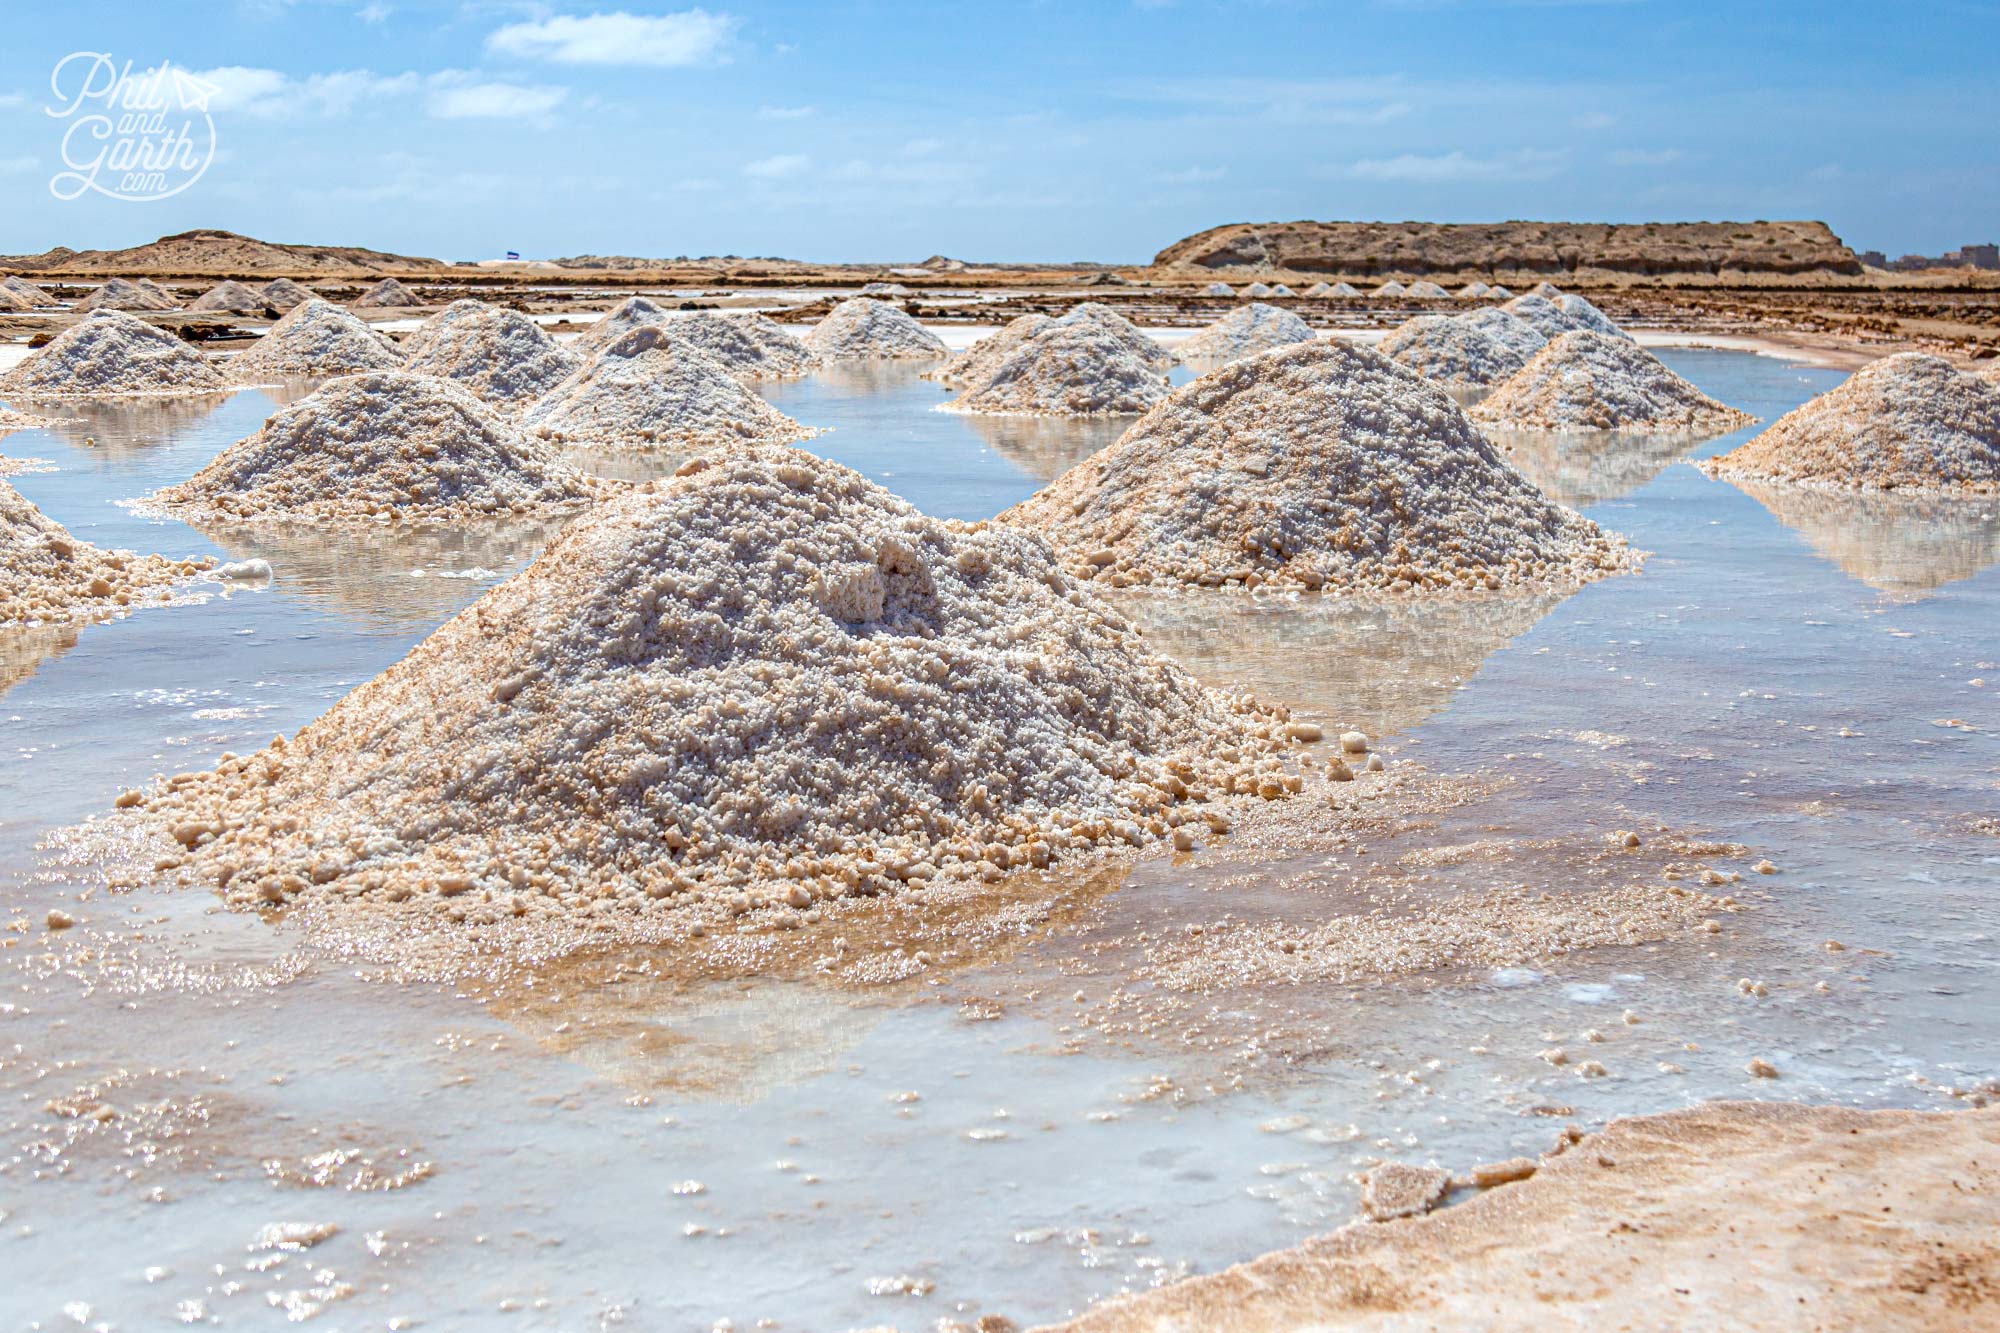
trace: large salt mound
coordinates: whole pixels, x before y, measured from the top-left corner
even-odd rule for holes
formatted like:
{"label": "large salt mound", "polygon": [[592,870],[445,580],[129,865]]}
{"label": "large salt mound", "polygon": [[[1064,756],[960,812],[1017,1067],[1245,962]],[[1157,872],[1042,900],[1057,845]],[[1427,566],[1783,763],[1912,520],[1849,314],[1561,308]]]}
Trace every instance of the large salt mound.
{"label": "large salt mound", "polygon": [[163,311],[175,308],[175,302],[163,292],[149,289],[124,278],[113,278],[100,286],[75,306],[78,311],[109,309],[132,311]]}
{"label": "large salt mound", "polygon": [[1111,307],[1099,302],[1086,302],[1072,307],[1064,317],[1092,321],[1129,354],[1163,375],[1174,367],[1178,358],[1127,318],[1119,314]]}
{"label": "large salt mound", "polygon": [[299,304],[273,326],[251,348],[232,358],[224,367],[232,383],[259,384],[293,379],[325,377],[398,367],[405,357],[395,344],[347,310],[316,297]]}
{"label": "large salt mound", "polygon": [[945,405],[947,410],[998,415],[1085,416],[1141,413],[1165,398],[1170,390],[1164,372],[1141,357],[1111,321],[1126,322],[1114,314],[1107,320],[1095,312],[1080,309],[1052,322],[1021,344],[982,380],[971,384],[962,396]]}
{"label": "large salt mound", "polygon": [[1184,386],[1107,448],[996,520],[1048,536],[1076,572],[1123,583],[1277,583],[1346,589],[1487,588],[1581,583],[1634,565],[1621,540],[1549,500],[1503,460],[1445,393],[1373,350],[1320,339],[1235,363]]}
{"label": "large salt mound", "polygon": [[224,380],[206,358],[179,337],[120,310],[100,308],[67,329],[4,376],[0,376],[0,397],[33,399],[212,392],[225,387]]}
{"label": "large salt mound", "polygon": [[72,535],[5,482],[0,480],[0,626],[40,623],[72,623],[106,618],[128,608],[164,600],[173,587],[209,567],[206,561],[179,561],[99,548]]}
{"label": "large salt mound", "polygon": [[634,328],[667,323],[672,314],[648,298],[636,295],[630,297],[588,327],[571,342],[572,349],[585,358],[592,356]]}
{"label": "large salt mound", "polygon": [[1578,327],[1565,312],[1550,299],[1532,293],[1507,300],[1499,309],[1530,326],[1545,339],[1552,340],[1567,332],[1576,331]]}
{"label": "large salt mound", "polygon": [[872,281],[858,289],[859,294],[869,296],[901,296],[911,294],[911,289],[900,283],[885,281]]}
{"label": "large salt mound", "polygon": [[860,296],[841,301],[807,335],[805,343],[817,356],[827,360],[864,359],[937,359],[949,354],[943,341],[902,310],[892,305]]}
{"label": "large salt mound", "polygon": [[[417,328],[404,335],[400,346],[407,357],[414,357],[422,352],[431,341],[460,320],[500,308],[472,298],[462,298],[452,302],[420,323]],[[582,356],[581,338],[569,345]]]}
{"label": "large salt mound", "polygon": [[740,380],[800,376],[813,368],[814,356],[805,343],[762,314],[728,315],[713,311],[697,311],[671,319],[664,326],[671,339],[692,345]]}
{"label": "large salt mound", "polygon": [[1457,386],[1483,386],[1497,383],[1522,370],[1543,342],[1533,330],[1506,315],[1497,316],[1533,340],[1532,346],[1523,347],[1518,340],[1503,339],[1490,328],[1464,316],[1420,315],[1397,327],[1378,347],[1383,354],[1439,383]]}
{"label": "large salt mound", "polygon": [[337,379],[275,413],[258,432],[231,446],[192,479],[152,495],[143,507],[185,519],[307,521],[396,518],[438,523],[494,514],[542,513],[594,503],[613,487],[561,460],[549,446],[524,434],[465,389],[445,380],[402,371],[381,371]]}
{"label": "large salt mound", "polygon": [[1378,286],[1370,295],[1377,296],[1384,296],[1399,297],[1407,294],[1407,288],[1400,282],[1392,279]]}
{"label": "large salt mound", "polygon": [[214,286],[191,303],[187,309],[199,312],[256,313],[266,309],[264,298],[238,281],[228,280]]}
{"label": "large salt mound", "polygon": [[0,286],[18,298],[28,303],[28,308],[40,309],[54,306],[60,304],[46,291],[18,276],[8,276],[0,280]]}
{"label": "large salt mound", "polygon": [[1570,294],[1562,294],[1555,299],[1555,304],[1575,329],[1596,332],[1612,336],[1629,339],[1630,335],[1593,304],[1583,297]]}
{"label": "large salt mound", "polygon": [[1907,352],[1879,360],[1854,373],[1845,382],[1788,413],[1748,443],[1701,466],[1712,475],[1765,479],[1847,489],[1928,491],[1972,495],[2000,495],[2000,384],[1960,371],[1939,357]]}
{"label": "large salt mound", "polygon": [[354,305],[367,308],[400,308],[418,306],[420,302],[414,293],[395,278],[384,278],[358,297]]}
{"label": "large salt mound", "polygon": [[935,380],[949,387],[962,389],[984,381],[1021,345],[1054,322],[1051,316],[1037,313],[1020,315],[1000,329],[978,340],[962,354],[941,365],[923,372],[923,378]]}
{"label": "large salt mound", "polygon": [[580,366],[582,360],[554,340],[531,319],[515,311],[486,306],[435,330],[417,351],[409,355],[406,365],[410,371],[458,382],[482,400],[500,407],[520,407],[548,392]]}
{"label": "large salt mound", "polygon": [[1284,794],[1282,718],[1204,688],[1057,567],[1043,541],[1001,528],[933,519],[848,469],[787,448],[732,455],[608,502],[580,519],[523,573],[491,591],[291,740],[151,791],[136,817],[169,828],[188,848],[184,869],[215,881],[234,906],[392,904],[481,927],[529,916],[584,925],[648,916],[712,929],[761,906],[809,910],[816,901],[1045,863],[1095,843],[1144,843],[1233,790]]}
{"label": "large salt mound", "polygon": [[645,449],[660,448],[686,449],[789,442],[816,434],[769,405],[693,346],[675,341],[665,326],[646,325],[628,331],[529,407],[520,417],[523,427],[547,439]]}
{"label": "large salt mound", "polygon": [[268,283],[259,291],[265,303],[281,312],[289,312],[301,304],[316,299],[315,293],[291,279],[280,277]]}
{"label": "large salt mound", "polygon": [[1476,419],[1522,430],[1680,432],[1722,435],[1756,421],[1754,417],[1708,397],[1637,344],[1623,337],[1582,331],[1566,333],[1553,340],[1519,371],[1471,410]]}
{"label": "large salt mound", "polygon": [[1406,294],[1412,297],[1435,299],[1448,297],[1450,293],[1443,287],[1434,281],[1424,280],[1415,283],[1410,286]]}
{"label": "large salt mound", "polygon": [[1253,355],[1279,347],[1313,340],[1316,336],[1309,325],[1297,315],[1281,308],[1259,303],[1235,311],[1179,344],[1176,350],[1182,361],[1225,361]]}
{"label": "large salt mound", "polygon": [[35,308],[28,299],[0,284],[0,312],[26,312]]}

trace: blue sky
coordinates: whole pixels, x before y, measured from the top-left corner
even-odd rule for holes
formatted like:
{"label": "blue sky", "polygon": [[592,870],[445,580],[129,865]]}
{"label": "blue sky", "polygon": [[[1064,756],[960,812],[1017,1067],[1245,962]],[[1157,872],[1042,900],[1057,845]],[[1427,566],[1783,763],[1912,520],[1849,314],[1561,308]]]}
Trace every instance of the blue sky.
{"label": "blue sky", "polygon": [[[1123,0],[1101,3],[685,3],[456,0],[0,1],[9,38],[0,62],[0,253],[131,244],[166,232],[213,225],[277,240],[359,244],[448,258],[591,253],[780,255],[810,259],[1029,258],[1140,261],[1179,236],[1225,221],[1304,218],[1653,220],[1823,217],[1854,247],[1930,253],[2000,236],[2000,0],[1912,5],[1522,0]],[[167,59],[214,84],[215,161],[196,183],[167,200],[55,199],[63,123],[47,115],[52,67],[75,51],[105,52],[144,69]]]}

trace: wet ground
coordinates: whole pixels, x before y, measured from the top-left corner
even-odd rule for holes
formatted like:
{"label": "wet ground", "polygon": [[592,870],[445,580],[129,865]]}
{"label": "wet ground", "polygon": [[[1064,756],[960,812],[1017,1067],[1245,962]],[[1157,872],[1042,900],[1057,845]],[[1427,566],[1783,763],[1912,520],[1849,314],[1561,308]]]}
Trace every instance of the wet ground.
{"label": "wet ground", "polygon": [[[116,503],[185,477],[268,415],[276,399],[250,391],[219,402],[95,411],[82,423],[0,439],[0,452],[56,465],[12,481],[48,513],[98,544],[272,560],[275,582],[74,632],[0,637],[0,922],[0,1181],[0,1326],[422,1327],[912,1329],[990,1312],[1039,1323],[1116,1292],[1225,1266],[1352,1217],[1355,1172],[1384,1157],[1457,1166],[1546,1147],[1559,1127],[1729,1095],[1936,1108],[2000,1073],[2000,743],[2000,507],[1751,494],[1680,464],[1739,441],[1509,440],[1515,459],[1539,483],[1653,554],[1644,572],[1561,597],[1439,606],[1213,598],[1132,602],[1159,642],[1200,672],[1371,734],[1414,800],[1361,834],[1322,835],[1306,814],[1196,858],[1159,859],[1052,889],[995,945],[897,987],[847,985],[830,941],[824,968],[688,979],[644,956],[596,959],[505,986],[397,984],[190,890],[111,894],[45,842],[154,774],[204,766],[302,725],[529,557],[547,534],[517,530],[352,538],[206,532],[133,516]],[[1115,436],[1121,422],[1072,425],[939,414],[941,389],[896,366],[771,386],[772,401],[825,434],[811,444],[942,515],[990,516]],[[1488,935],[1404,957],[1371,942],[1523,892],[1565,904],[1708,869],[1736,902],[1717,925],[1591,949],[1586,931],[1525,939],[1500,910]],[[1769,420],[1840,377],[1738,352],[1663,349],[1663,358],[1709,393]]]}

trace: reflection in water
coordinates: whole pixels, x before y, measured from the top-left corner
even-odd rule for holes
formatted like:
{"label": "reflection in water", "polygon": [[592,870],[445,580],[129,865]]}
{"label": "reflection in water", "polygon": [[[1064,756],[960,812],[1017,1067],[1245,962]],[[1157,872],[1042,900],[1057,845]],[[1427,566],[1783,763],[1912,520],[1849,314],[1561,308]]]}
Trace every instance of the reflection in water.
{"label": "reflection in water", "polygon": [[48,405],[37,414],[60,418],[49,430],[72,447],[102,450],[110,458],[125,457],[139,451],[159,450],[199,427],[231,397],[228,392],[185,396],[74,400]]}
{"label": "reflection in water", "polygon": [[1507,596],[1353,600],[1330,597],[1264,597],[1176,590],[1116,593],[1118,607],[1142,627],[1151,643],[1212,686],[1241,687],[1267,701],[1286,703],[1301,715],[1381,736],[1407,730],[1447,706],[1454,691],[1474,675],[1489,656],[1535,625],[1574,590]]}
{"label": "reflection in water", "polygon": [[1087,418],[995,416],[963,413],[963,418],[984,440],[988,447],[1030,476],[1041,481],[1051,481],[1116,440],[1137,418],[1129,416]]}
{"label": "reflection in water", "polygon": [[1643,435],[1602,432],[1568,434],[1506,430],[1487,427],[1488,437],[1523,474],[1546,494],[1561,503],[1578,508],[1623,497],[1654,480],[1664,468],[1699,444],[1702,437],[1691,435]]}
{"label": "reflection in water", "polygon": [[344,526],[203,523],[197,528],[236,560],[263,558],[271,563],[277,590],[327,605],[337,613],[363,626],[429,627],[457,612],[493,583],[525,566],[570,520],[566,517],[537,520],[506,519],[448,527],[383,524]]}
{"label": "reflection in water", "polygon": [[1915,597],[1952,582],[1967,579],[2000,561],[2000,498],[1979,499],[1886,492],[1850,492],[1746,479],[1726,478],[1808,542],[1816,552],[1854,578],[1881,591]]}
{"label": "reflection in water", "polygon": [[60,655],[76,645],[78,626],[74,625],[13,627],[0,629],[0,696],[33,674],[44,660]]}
{"label": "reflection in water", "polygon": [[[938,362],[924,359],[903,360],[857,360],[826,363],[815,369],[808,378],[823,388],[845,395],[862,396],[879,394],[922,384],[933,390],[938,401],[946,401],[953,392],[922,380],[923,373]],[[760,385],[760,390],[776,386]]]}

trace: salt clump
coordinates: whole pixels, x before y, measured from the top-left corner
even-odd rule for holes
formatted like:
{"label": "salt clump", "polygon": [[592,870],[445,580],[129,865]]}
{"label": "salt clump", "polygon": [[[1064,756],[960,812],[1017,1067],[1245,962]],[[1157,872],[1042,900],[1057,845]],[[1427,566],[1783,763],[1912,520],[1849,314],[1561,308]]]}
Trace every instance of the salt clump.
{"label": "salt clump", "polygon": [[456,381],[486,402],[505,408],[520,407],[548,392],[580,366],[580,358],[557,342],[524,314],[497,307],[484,307],[436,329],[407,360],[407,370]]}
{"label": "salt clump", "polygon": [[202,354],[173,334],[123,311],[102,308],[75,323],[0,379],[0,395],[25,399],[201,393],[225,388],[223,378]]}
{"label": "salt clump", "polygon": [[1472,299],[1485,298],[1491,294],[1492,289],[1486,282],[1475,280],[1462,288],[1456,295],[1462,299]]}
{"label": "salt clump", "polygon": [[635,295],[628,298],[588,327],[571,342],[571,349],[587,359],[633,328],[666,323],[671,317],[671,313],[647,297]]}
{"label": "salt clump", "polygon": [[1284,715],[1207,690],[1057,567],[1043,541],[999,527],[933,519],[852,471],[793,449],[735,453],[608,502],[577,521],[543,555],[289,740],[143,794],[134,816],[168,829],[185,849],[184,870],[215,882],[236,907],[368,905],[485,927],[525,918],[584,925],[658,918],[712,930],[745,913],[808,913],[821,901],[1046,864],[1081,848],[1147,843],[1232,791],[1282,796],[1301,783],[1284,772]]}
{"label": "salt clump", "polygon": [[379,371],[337,379],[276,412],[258,432],[233,445],[190,480],[154,494],[142,507],[190,521],[314,521],[395,518],[439,523],[495,514],[543,513],[592,505],[613,489],[611,484],[583,474],[540,441],[526,435],[457,383],[402,371]]}
{"label": "salt clump", "polygon": [[206,561],[180,561],[100,548],[73,536],[5,482],[0,480],[0,626],[85,622],[112,616],[127,608],[164,601],[174,585],[186,582],[209,566]]}
{"label": "salt clump", "polygon": [[1000,329],[978,340],[962,354],[941,365],[923,372],[923,378],[935,380],[949,387],[961,389],[984,380],[1021,345],[1054,322],[1052,317],[1038,313],[1020,315]]}
{"label": "salt clump", "polygon": [[[1112,322],[1130,325],[1107,310],[1108,320],[1090,311],[1081,309],[1051,322],[1030,337],[960,397],[945,406],[948,410],[1003,415],[1056,415],[1079,416],[1140,413],[1166,397],[1170,389],[1162,369],[1147,362]],[[1159,351],[1141,332],[1131,330],[1140,340]]]}
{"label": "salt clump", "polygon": [[1375,296],[1397,297],[1407,295],[1407,289],[1401,282],[1391,279],[1378,286],[1371,294]]}
{"label": "salt clump", "polygon": [[1353,298],[1361,295],[1358,289],[1345,282],[1335,283],[1326,293],[1327,296],[1337,298]]}
{"label": "salt clump", "polygon": [[187,308],[191,311],[248,314],[262,312],[266,307],[264,298],[238,281],[228,280],[216,285],[194,300]]}
{"label": "salt clump", "polygon": [[661,448],[693,449],[735,445],[783,443],[816,435],[768,404],[693,346],[676,342],[664,325],[642,325],[622,335],[522,412],[522,426],[545,439],[646,449]]}
{"label": "salt clump", "polygon": [[1567,332],[1576,331],[1577,326],[1567,314],[1551,300],[1536,294],[1529,294],[1506,301],[1499,309],[1526,323],[1546,339],[1553,339]]}
{"label": "salt clump", "polygon": [[949,355],[944,343],[915,319],[893,305],[863,297],[853,297],[839,303],[806,335],[805,344],[818,356],[826,360],[871,359],[934,359]]}
{"label": "salt clump", "polygon": [[746,380],[804,375],[814,367],[814,355],[804,342],[785,331],[777,322],[762,314],[728,315],[713,311],[696,311],[670,319],[663,325],[670,338],[697,348],[735,377]]}
{"label": "salt clump", "polygon": [[1596,306],[1583,297],[1570,294],[1562,294],[1554,300],[1558,308],[1569,320],[1573,328],[1624,338],[1631,337]]}
{"label": "salt clump", "polygon": [[1758,436],[1733,451],[1701,464],[1710,475],[1773,480],[1840,489],[1936,492],[1983,496],[2000,494],[2000,383],[1960,371],[1939,357],[1906,352],[1879,360],[1855,372],[1842,384],[1784,415]]}
{"label": "salt clump", "polygon": [[[418,327],[405,335],[400,345],[406,356],[413,357],[420,353],[431,341],[458,321],[486,311],[499,309],[485,302],[469,298],[461,298],[450,303],[420,323]],[[582,356],[581,338],[570,344],[570,348]]]}
{"label": "salt clump", "polygon": [[1428,280],[1422,280],[1413,284],[1408,288],[1407,295],[1414,297],[1429,298],[1433,299],[1449,297],[1450,293],[1438,283]]}
{"label": "salt clump", "polygon": [[1203,295],[1214,297],[1235,297],[1235,292],[1227,283],[1216,282],[1208,285],[1204,290]]}
{"label": "salt clump", "polygon": [[1259,303],[1235,311],[1181,343],[1176,350],[1182,361],[1224,361],[1257,354],[1278,347],[1313,340],[1316,336],[1310,326],[1296,314],[1278,307]]}
{"label": "salt clump", "polygon": [[1237,294],[1241,298],[1263,298],[1273,295],[1271,287],[1258,280],[1243,287]]}
{"label": "salt clump", "polygon": [[[1483,386],[1498,383],[1522,369],[1545,342],[1533,329],[1512,317],[1494,312],[1477,312],[1493,315],[1490,321],[1482,321],[1475,315],[1419,315],[1399,326],[1378,347],[1383,354],[1441,384],[1457,386]],[[1512,327],[1503,332],[1493,327],[1494,322]]]}
{"label": "salt clump", "polygon": [[111,278],[76,305],[76,310],[91,311],[102,309],[114,309],[132,311],[164,311],[176,308],[176,303],[167,294],[155,287],[151,289],[124,278]]}
{"label": "salt clump", "polygon": [[350,374],[362,371],[393,368],[403,364],[404,353],[392,342],[345,309],[314,296],[297,305],[265,333],[254,346],[230,359],[224,368],[232,383],[253,384]]}
{"label": "salt clump", "polygon": [[280,277],[269,282],[259,291],[266,305],[285,313],[308,301],[316,299],[315,293],[292,279]]}
{"label": "salt clump", "polygon": [[1476,589],[1582,583],[1635,566],[1622,541],[1549,499],[1504,461],[1443,391],[1372,350],[1318,339],[1235,363],[1184,386],[1142,418],[1120,439],[996,520],[1048,536],[1076,572],[1113,583],[1278,584],[1349,589]]}
{"label": "salt clump", "polygon": [[391,277],[380,280],[354,301],[355,306],[373,308],[392,308],[413,307],[421,304],[415,294],[397,279]]}
{"label": "salt clump", "polygon": [[1553,340],[1523,368],[1472,409],[1474,419],[1524,430],[1569,431],[1613,430],[1723,434],[1754,422],[1754,417],[1712,399],[1629,339],[1587,331],[1566,333]]}

